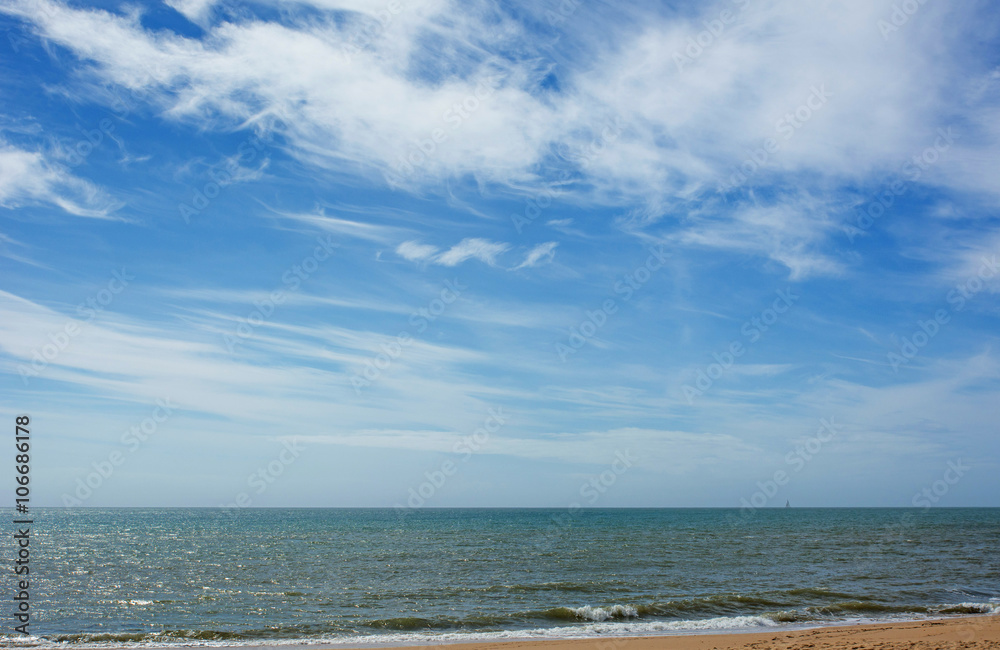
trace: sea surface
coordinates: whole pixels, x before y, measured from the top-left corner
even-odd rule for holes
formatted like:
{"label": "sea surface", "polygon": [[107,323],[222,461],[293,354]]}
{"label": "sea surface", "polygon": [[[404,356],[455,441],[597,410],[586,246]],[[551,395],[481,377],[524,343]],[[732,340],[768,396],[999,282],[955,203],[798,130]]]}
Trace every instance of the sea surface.
{"label": "sea surface", "polygon": [[34,512],[31,569],[34,638],[11,634],[12,618],[6,612],[0,646],[239,645],[330,643],[347,645],[432,643],[530,637],[553,638],[738,631],[1000,612],[1000,509],[788,509],[744,511],[733,509],[602,509],[578,511],[535,509],[421,509],[402,514],[391,509],[42,509]]}

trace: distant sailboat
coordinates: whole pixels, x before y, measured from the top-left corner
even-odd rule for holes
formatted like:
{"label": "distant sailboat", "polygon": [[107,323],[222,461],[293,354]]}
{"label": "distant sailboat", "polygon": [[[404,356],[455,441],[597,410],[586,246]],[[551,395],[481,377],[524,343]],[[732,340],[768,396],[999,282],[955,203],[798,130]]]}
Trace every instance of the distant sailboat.
{"label": "distant sailboat", "polygon": [[790,503],[787,499],[786,501],[785,508],[790,508]]}

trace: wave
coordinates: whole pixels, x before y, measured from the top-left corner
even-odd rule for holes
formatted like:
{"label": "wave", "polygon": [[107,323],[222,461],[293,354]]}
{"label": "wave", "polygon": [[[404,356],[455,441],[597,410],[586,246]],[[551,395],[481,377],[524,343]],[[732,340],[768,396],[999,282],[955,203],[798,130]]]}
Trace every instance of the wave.
{"label": "wave", "polygon": [[378,634],[351,634],[275,637],[274,629],[248,631],[243,633],[215,630],[180,630],[151,633],[112,633],[57,635],[43,638],[8,637],[0,636],[0,646],[32,647],[57,643],[64,648],[155,647],[203,646],[210,647],[224,646],[295,645],[323,644],[328,645],[408,645],[421,643],[466,642],[536,638],[545,639],[576,638],[589,638],[597,636],[632,636],[675,633],[690,631],[736,631],[747,628],[772,627],[778,623],[764,617],[752,616],[737,616],[685,621],[653,621],[628,623],[606,622],[593,622],[586,625],[488,631],[423,632],[401,631]]}
{"label": "wave", "polygon": [[559,607],[544,611],[543,615],[550,618],[566,620],[582,620],[600,622],[612,619],[632,618],[640,616],[637,607],[630,605],[614,605],[610,607],[594,607],[588,605],[574,608],[566,607]]}
{"label": "wave", "polygon": [[895,605],[872,602],[850,601],[818,607],[807,607],[806,610],[817,614],[837,616],[847,614],[911,614],[932,616],[943,615],[982,614],[1000,614],[1000,604],[969,602],[953,604],[944,604],[924,606],[916,605]]}
{"label": "wave", "polygon": [[982,603],[977,603],[973,602],[948,605],[942,605],[938,611],[943,614],[1000,614],[1000,599],[990,598],[994,602]]}
{"label": "wave", "polygon": [[[966,602],[931,605],[897,605],[857,600],[846,600],[822,605],[793,607],[732,615],[682,616],[663,614],[668,610],[713,608],[751,602],[757,607],[776,602],[772,597],[726,595],[642,605],[624,604],[569,606],[505,615],[479,615],[462,618],[430,617],[404,617],[368,620],[351,629],[330,625],[240,630],[170,630],[155,632],[60,634],[44,637],[0,636],[0,647],[31,648],[59,644],[65,648],[220,646],[297,645],[321,644],[334,645],[407,645],[537,638],[543,639],[662,635],[707,632],[736,632],[756,628],[826,625],[847,622],[923,619],[946,616],[979,614],[1000,615],[1000,604],[995,597],[988,602]],[[530,625],[540,619],[558,623],[545,626]]]}

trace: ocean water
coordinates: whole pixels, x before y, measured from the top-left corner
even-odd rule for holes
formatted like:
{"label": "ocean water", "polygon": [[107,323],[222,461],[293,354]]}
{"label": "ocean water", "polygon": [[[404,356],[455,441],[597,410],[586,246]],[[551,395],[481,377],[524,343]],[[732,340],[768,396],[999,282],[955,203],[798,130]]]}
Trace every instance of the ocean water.
{"label": "ocean water", "polygon": [[238,645],[325,643],[350,645],[432,643],[484,639],[660,634],[833,624],[855,620],[886,620],[1000,612],[1000,509],[789,509],[740,511],[731,509],[626,509],[577,511],[524,509],[425,509],[402,515],[390,509],[40,509],[34,513],[31,571],[35,638],[11,637],[9,613],[0,643],[7,646]]}

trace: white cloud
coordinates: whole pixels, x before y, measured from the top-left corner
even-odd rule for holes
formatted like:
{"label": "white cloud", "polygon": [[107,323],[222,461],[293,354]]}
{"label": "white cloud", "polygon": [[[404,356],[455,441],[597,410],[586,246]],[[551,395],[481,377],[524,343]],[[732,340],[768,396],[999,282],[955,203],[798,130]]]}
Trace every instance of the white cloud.
{"label": "white cloud", "polygon": [[[549,174],[554,150],[578,152],[563,163],[579,174],[592,199],[613,204],[652,206],[646,224],[687,209],[693,199],[706,197],[773,137],[781,146],[741,189],[770,184],[809,188],[817,194],[893,172],[943,126],[953,123],[972,125],[976,134],[961,141],[963,160],[990,161],[1000,136],[994,76],[974,65],[967,36],[986,30],[972,5],[927,4],[898,32],[884,39],[877,24],[892,12],[892,0],[799,1],[767,0],[751,3],[699,56],[679,66],[677,56],[729,2],[706,6],[692,19],[666,18],[631,7],[633,21],[586,6],[577,10],[572,25],[579,56],[555,65],[543,42],[499,6],[484,0],[466,5],[440,0],[409,4],[385,22],[360,2],[314,2],[321,18],[304,19],[289,11],[282,24],[246,18],[213,24],[202,41],[146,30],[135,16],[72,8],[45,0],[21,1],[0,8],[34,23],[39,34],[88,61],[99,80],[147,91],[165,117],[206,128],[259,126],[264,116],[280,116],[279,130],[289,152],[319,167],[368,176],[381,184],[384,174],[410,189],[440,188],[442,180],[472,176],[482,185],[499,184],[521,192]],[[688,238],[699,245],[743,250],[777,260],[799,277],[840,272],[839,264],[818,253],[818,244],[836,230],[821,222],[835,217],[797,213],[770,219],[782,207],[763,201],[757,211],[734,216],[720,202],[717,228],[691,230]],[[974,191],[999,192],[992,166],[977,162],[980,172],[960,173],[943,161],[926,180]],[[819,86],[830,96],[785,138],[779,122],[800,109]],[[196,20],[211,9],[208,0],[175,0],[174,5]],[[559,80],[557,92],[541,83],[553,69]],[[749,245],[740,245],[729,226],[752,237]],[[465,260],[458,252],[444,254],[442,264]],[[504,54],[511,51],[523,52],[515,61]],[[622,127],[608,137],[610,122]]]}
{"label": "white cloud", "polygon": [[477,259],[495,267],[497,256],[510,249],[510,244],[492,241],[480,238],[466,238],[448,250],[434,258],[435,263],[444,266],[455,266],[469,259]]}
{"label": "white cloud", "polygon": [[529,251],[521,264],[514,268],[514,270],[533,267],[540,263],[543,259],[550,260],[554,257],[555,248],[558,246],[558,242],[548,242],[536,246]]}
{"label": "white cloud", "polygon": [[816,275],[831,275],[843,272],[843,264],[823,250],[822,245],[830,233],[837,230],[837,222],[831,215],[833,208],[824,202],[809,196],[783,196],[778,205],[762,206],[751,204],[730,206],[725,215],[719,215],[716,208],[690,213],[677,231],[664,235],[666,241],[682,244],[687,247],[727,250],[761,255],[789,269],[791,278],[799,280]]}
{"label": "white cloud", "polygon": [[[415,340],[364,398],[358,398],[348,380],[354,371],[361,372],[394,336],[325,325],[311,327],[268,319],[231,355],[222,338],[241,322],[229,305],[220,313],[197,313],[178,327],[131,320],[113,311],[113,304],[91,321],[76,319],[21,297],[0,290],[0,354],[7,357],[7,378],[33,389],[52,381],[138,404],[167,396],[189,413],[208,414],[236,422],[269,423],[285,408],[293,408],[315,430],[348,430],[374,420],[387,421],[383,412],[388,402],[397,405],[389,420],[402,426],[412,418],[432,419],[436,409],[458,418],[480,411],[474,393],[488,394],[492,389],[454,369],[462,364],[486,360],[481,352]],[[338,426],[329,425],[330,403],[338,404]],[[59,350],[43,358],[40,351],[52,349],[54,340],[65,339]],[[267,358],[282,358],[281,365],[260,363]],[[393,392],[394,397],[377,393],[383,386]]]}
{"label": "white cloud", "polygon": [[278,215],[289,220],[307,224],[342,236],[356,238],[384,244],[389,242],[392,238],[398,236],[400,229],[392,227],[328,216],[324,213],[313,214],[301,213],[290,213],[282,212]]}
{"label": "white cloud", "polygon": [[1000,290],[1000,233],[993,229],[979,232],[974,239],[963,240],[960,247],[956,250],[949,251],[948,266],[941,274],[941,280],[953,286],[961,286],[966,294],[974,295],[981,288],[994,293]]}
{"label": "white cloud", "polygon": [[[504,242],[497,242],[482,238],[465,238],[444,252],[438,253],[438,247],[413,241],[405,241],[396,248],[396,253],[408,261],[427,262],[448,267],[456,266],[470,259],[476,259],[492,266],[496,266],[498,257],[512,248],[511,244]],[[523,261],[511,270],[537,266],[541,261],[553,258],[558,242],[548,242],[536,246],[527,252]]]}
{"label": "white cloud", "polygon": [[186,17],[193,23],[203,27],[207,26],[213,8],[217,4],[218,0],[165,0],[167,5],[171,7]]}
{"label": "white cloud", "polygon": [[396,253],[405,259],[412,261],[424,261],[432,257],[438,250],[436,246],[421,244],[415,241],[407,241],[399,245],[396,249]]}
{"label": "white cloud", "polygon": [[112,201],[97,186],[73,175],[63,168],[48,161],[42,153],[26,151],[0,141],[0,207],[15,208],[27,205],[43,203],[53,204],[65,211],[76,216],[105,219],[113,218],[112,214],[119,206]]}

